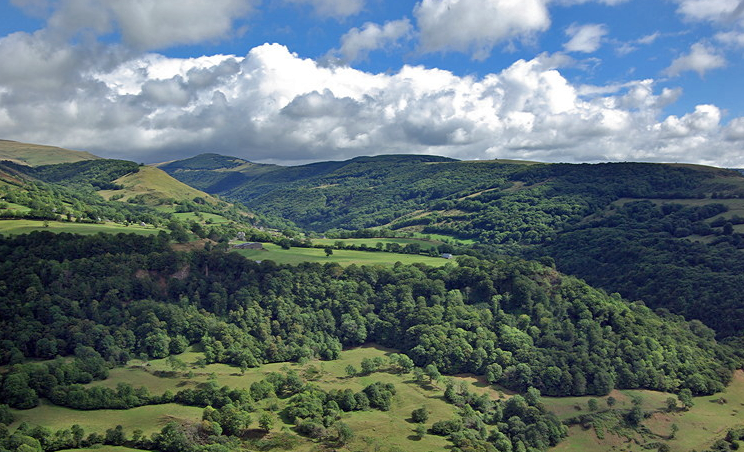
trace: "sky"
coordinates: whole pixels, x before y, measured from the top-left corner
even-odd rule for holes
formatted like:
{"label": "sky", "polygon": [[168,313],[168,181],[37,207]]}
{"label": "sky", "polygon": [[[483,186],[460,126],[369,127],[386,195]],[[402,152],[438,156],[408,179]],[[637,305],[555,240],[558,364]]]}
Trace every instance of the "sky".
{"label": "sky", "polygon": [[100,156],[154,163],[211,152],[240,157],[251,161],[289,165],[392,153],[431,154],[463,159],[516,159],[555,162],[645,161],[698,163],[724,167],[744,167],[744,0],[42,0],[0,0],[0,138],[88,151]]}

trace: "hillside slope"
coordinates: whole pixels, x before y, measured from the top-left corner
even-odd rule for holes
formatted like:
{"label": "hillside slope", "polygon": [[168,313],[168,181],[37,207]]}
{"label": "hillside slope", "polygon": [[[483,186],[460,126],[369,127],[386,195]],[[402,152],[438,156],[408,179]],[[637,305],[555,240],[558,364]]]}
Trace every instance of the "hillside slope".
{"label": "hillside slope", "polygon": [[113,181],[113,183],[121,187],[113,190],[102,190],[98,193],[108,200],[113,198],[126,202],[133,198],[137,198],[148,204],[155,204],[172,203],[176,201],[192,201],[196,198],[200,198],[213,204],[219,202],[209,194],[193,188],[175,179],[162,170],[151,166],[140,166],[137,172],[127,174]]}
{"label": "hillside slope", "polygon": [[[738,171],[694,165],[632,163],[580,164],[537,164],[525,162],[471,162],[423,156],[385,156],[283,168],[279,167],[250,177],[230,170],[238,166],[232,158],[210,158],[210,170],[192,166],[187,177],[195,183],[215,177],[240,183],[233,186],[221,184],[223,196],[241,201],[257,212],[285,217],[305,228],[333,234],[335,228],[349,230],[382,227],[396,231],[435,234],[477,241],[477,251],[462,249],[458,253],[475,252],[488,257],[506,253],[533,258],[552,257],[560,270],[584,278],[606,290],[700,320],[715,328],[720,337],[744,335],[744,294],[735,288],[743,286],[741,265],[744,246],[744,178]],[[172,172],[177,179],[186,173]],[[218,187],[207,183],[205,189]]]}
{"label": "hillside slope", "polygon": [[[42,227],[80,232],[104,230],[118,232],[132,224],[144,224],[151,228],[166,227],[177,232],[181,240],[188,240],[190,231],[202,238],[209,236],[216,238],[235,235],[235,226],[250,231],[253,225],[261,220],[241,206],[219,200],[210,195],[183,184],[159,169],[123,160],[95,159],[66,163],[32,166],[6,161],[0,162],[0,218],[18,221],[18,225],[5,222],[2,230],[9,233]],[[28,223],[28,220],[59,221],[51,226],[40,221]],[[152,229],[141,232],[153,233]]]}
{"label": "hillside slope", "polygon": [[8,160],[17,163],[35,166],[91,160],[100,159],[99,157],[84,151],[77,151],[51,146],[32,144],[0,139],[0,160]]}

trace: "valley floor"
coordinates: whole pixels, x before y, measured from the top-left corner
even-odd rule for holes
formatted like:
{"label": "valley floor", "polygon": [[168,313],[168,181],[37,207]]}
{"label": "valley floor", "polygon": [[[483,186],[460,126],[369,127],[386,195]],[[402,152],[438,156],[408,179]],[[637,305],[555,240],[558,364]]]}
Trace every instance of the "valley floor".
{"label": "valley floor", "polygon": [[[450,444],[445,438],[429,434],[419,437],[414,430],[416,425],[410,419],[411,411],[424,405],[430,412],[428,427],[435,421],[452,419],[456,409],[443,398],[444,382],[422,385],[414,381],[411,374],[397,374],[382,370],[365,376],[347,377],[346,366],[351,365],[359,369],[363,359],[383,358],[397,351],[371,346],[343,350],[338,360],[321,362],[268,364],[242,372],[235,367],[222,364],[212,364],[201,367],[195,364],[204,355],[195,349],[176,356],[188,365],[188,370],[173,372],[166,359],[146,361],[132,360],[128,366],[112,369],[108,379],[90,384],[114,388],[125,381],[135,387],[146,386],[152,394],[178,391],[210,380],[236,388],[248,388],[271,372],[296,371],[305,379],[325,390],[348,388],[357,391],[374,382],[393,383],[398,391],[390,411],[370,411],[346,413],[342,419],[356,434],[347,449],[357,451],[394,451],[421,452],[446,449]],[[608,397],[596,397],[598,408],[594,413],[588,409],[590,397],[542,398],[546,407],[564,421],[577,416],[608,412],[607,400],[610,395],[617,400],[612,411],[621,415],[630,409],[633,398],[641,397],[643,410],[651,414],[636,432],[607,421],[588,426],[570,426],[569,437],[552,450],[557,451],[643,451],[656,444],[666,444],[673,451],[705,450],[732,428],[744,425],[744,372],[737,371],[732,383],[723,394],[694,398],[695,406],[688,411],[666,412],[666,400],[671,394],[641,390],[614,390]],[[11,429],[23,422],[44,426],[53,431],[79,424],[87,432],[101,432],[120,424],[128,436],[137,428],[149,435],[158,431],[169,421],[197,422],[201,421],[202,409],[174,404],[154,405],[124,410],[81,411],[55,406],[45,401],[39,406],[29,410],[12,410],[16,420]],[[487,394],[494,399],[511,397],[509,392],[488,384],[481,378],[469,375],[451,377],[456,383],[466,385],[470,391]],[[279,421],[267,437],[254,424],[259,414],[277,403],[281,410],[284,400],[268,399],[257,403],[252,436],[267,438],[291,430],[292,424]],[[318,444],[302,437],[293,450],[302,451],[317,450]],[[126,452],[134,449],[106,446],[97,450],[101,452]],[[669,439],[674,423],[679,429],[674,439]]]}

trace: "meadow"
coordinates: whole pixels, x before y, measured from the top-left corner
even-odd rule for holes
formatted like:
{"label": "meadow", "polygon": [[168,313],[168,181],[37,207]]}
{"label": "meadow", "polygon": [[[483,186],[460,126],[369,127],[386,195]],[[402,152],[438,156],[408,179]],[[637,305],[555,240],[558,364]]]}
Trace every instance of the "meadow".
{"label": "meadow", "polygon": [[20,219],[18,220],[0,220],[0,234],[23,234],[35,231],[47,231],[56,233],[95,234],[100,232],[113,234],[122,233],[132,233],[144,235],[154,235],[159,233],[161,229],[150,226],[144,227],[137,225],[126,226],[116,223],[82,223],[32,220]]}
{"label": "meadow", "polygon": [[287,264],[294,265],[304,262],[329,263],[337,263],[341,265],[394,265],[397,261],[404,264],[421,263],[433,266],[443,266],[454,261],[442,258],[419,255],[382,252],[374,252],[351,250],[334,250],[332,255],[326,256],[324,249],[318,248],[307,248],[293,247],[288,250],[283,249],[278,245],[264,242],[264,250],[242,249],[234,251],[249,259],[259,261],[271,260],[279,264]]}
{"label": "meadow", "polygon": [[359,246],[364,245],[371,248],[375,248],[379,242],[385,245],[389,243],[395,243],[403,247],[409,244],[418,244],[422,250],[428,250],[442,244],[443,242],[436,240],[429,240],[414,238],[355,238],[351,239],[312,239],[313,244],[335,247],[337,243],[341,243],[345,246],[353,245],[354,246]]}

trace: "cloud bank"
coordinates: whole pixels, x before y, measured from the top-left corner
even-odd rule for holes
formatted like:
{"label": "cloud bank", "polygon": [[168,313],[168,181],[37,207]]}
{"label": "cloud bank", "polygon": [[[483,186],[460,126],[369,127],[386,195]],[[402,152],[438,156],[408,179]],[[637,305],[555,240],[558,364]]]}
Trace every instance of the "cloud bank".
{"label": "cloud bank", "polygon": [[514,158],[552,161],[652,160],[659,161],[692,161],[744,167],[744,157],[732,150],[744,144],[741,118],[722,127],[720,110],[712,105],[699,106],[689,114],[658,119],[661,109],[680,94],[670,89],[655,94],[653,80],[638,80],[618,86],[593,87],[572,85],[554,66],[566,58],[545,54],[531,60],[520,60],[500,72],[480,77],[460,77],[444,70],[407,66],[392,74],[367,73],[348,67],[324,67],[312,60],[300,58],[281,45],[267,44],[254,48],[244,57],[225,55],[187,59],[168,58],[157,54],[133,56],[126,52],[94,52],[82,47],[56,47],[39,35],[17,33],[0,40],[0,58],[12,58],[19,64],[0,66],[0,137],[30,142],[47,143],[88,150],[98,154],[152,162],[209,151],[239,156],[255,161],[293,163],[388,153],[430,153],[466,159]]}

